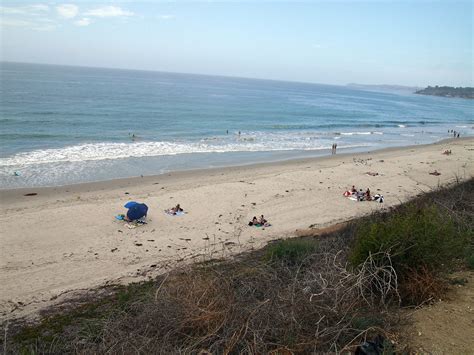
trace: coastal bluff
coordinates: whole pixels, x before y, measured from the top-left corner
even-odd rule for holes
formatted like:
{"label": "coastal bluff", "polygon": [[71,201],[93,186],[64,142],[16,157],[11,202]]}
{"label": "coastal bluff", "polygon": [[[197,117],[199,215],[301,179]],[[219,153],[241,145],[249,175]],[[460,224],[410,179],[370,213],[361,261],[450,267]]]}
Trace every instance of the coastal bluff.
{"label": "coastal bluff", "polygon": [[446,97],[453,97],[469,99],[474,99],[474,87],[460,87],[438,86],[428,86],[427,88],[420,90],[415,91],[415,94],[426,95]]}

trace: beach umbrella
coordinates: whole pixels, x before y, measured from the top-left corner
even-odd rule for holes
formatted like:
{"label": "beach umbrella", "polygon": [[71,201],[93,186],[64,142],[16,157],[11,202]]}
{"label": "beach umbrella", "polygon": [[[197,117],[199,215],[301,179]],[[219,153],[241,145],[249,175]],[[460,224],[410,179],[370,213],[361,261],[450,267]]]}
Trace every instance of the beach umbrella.
{"label": "beach umbrella", "polygon": [[129,207],[127,214],[127,216],[129,220],[136,220],[141,218],[147,215],[148,208],[146,204],[140,203],[136,203]]}
{"label": "beach umbrella", "polygon": [[128,202],[123,206],[128,209],[129,209],[134,206],[138,204],[138,203],[134,201],[130,201]]}

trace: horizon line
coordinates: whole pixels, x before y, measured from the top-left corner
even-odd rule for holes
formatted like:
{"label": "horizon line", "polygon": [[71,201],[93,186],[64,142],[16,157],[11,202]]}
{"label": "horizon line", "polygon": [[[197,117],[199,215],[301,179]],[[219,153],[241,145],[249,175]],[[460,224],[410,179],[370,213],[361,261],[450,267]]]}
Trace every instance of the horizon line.
{"label": "horizon line", "polygon": [[[269,81],[287,83],[294,83],[312,85],[334,86],[341,87],[346,87],[356,85],[376,87],[379,86],[396,86],[408,88],[424,88],[428,86],[418,85],[388,84],[386,83],[380,84],[371,84],[348,82],[344,84],[333,84],[317,82],[282,79],[261,78],[257,77],[250,77],[234,75],[210,74],[187,72],[181,72],[150,69],[125,68],[121,67],[107,67],[101,66],[79,65],[68,64],[46,63],[22,61],[0,60],[0,63],[27,64],[51,66],[74,67],[78,68],[101,69],[131,71],[151,72],[173,74],[204,76],[228,78],[251,80]],[[441,86],[451,86],[444,84],[430,84],[430,86],[436,85]]]}

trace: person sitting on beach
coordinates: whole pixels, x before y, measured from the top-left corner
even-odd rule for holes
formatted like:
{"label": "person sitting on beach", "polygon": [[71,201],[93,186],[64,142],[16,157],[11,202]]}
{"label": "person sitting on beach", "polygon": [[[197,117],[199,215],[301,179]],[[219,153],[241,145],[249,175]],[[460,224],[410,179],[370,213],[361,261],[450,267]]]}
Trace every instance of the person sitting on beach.
{"label": "person sitting on beach", "polygon": [[356,190],[355,185],[353,185],[351,190],[352,194],[358,193],[357,192],[357,188]]}
{"label": "person sitting on beach", "polygon": [[259,224],[258,220],[256,216],[255,215],[251,221],[250,221],[248,225],[251,226],[255,226]]}
{"label": "person sitting on beach", "polygon": [[365,198],[367,201],[371,201],[372,199],[371,197],[370,190],[368,187],[367,190],[365,194]]}
{"label": "person sitting on beach", "polygon": [[264,215],[261,215],[259,220],[258,223],[262,225],[264,225],[268,222],[267,221],[264,217]]}
{"label": "person sitting on beach", "polygon": [[362,189],[361,189],[356,193],[357,197],[358,202],[359,201],[363,201],[364,199],[364,195],[365,195]]}

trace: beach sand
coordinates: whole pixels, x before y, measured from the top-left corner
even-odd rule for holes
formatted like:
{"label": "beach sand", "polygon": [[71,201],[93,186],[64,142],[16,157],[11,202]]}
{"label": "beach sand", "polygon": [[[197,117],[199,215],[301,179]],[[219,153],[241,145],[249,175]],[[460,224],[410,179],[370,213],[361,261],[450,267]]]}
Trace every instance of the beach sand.
{"label": "beach sand", "polygon": [[[91,288],[109,283],[136,281],[164,272],[177,263],[213,257],[225,257],[241,251],[259,247],[273,239],[294,236],[297,231],[325,227],[401,203],[421,193],[460,179],[474,177],[474,138],[465,138],[428,145],[389,149],[372,152],[337,155],[326,157],[247,166],[171,173],[157,176],[117,180],[60,187],[1,190],[0,283],[0,319],[4,319],[34,314],[43,308]],[[122,205],[131,200],[146,203],[149,207],[148,224],[129,230],[123,222],[115,220],[114,216],[125,211]],[[341,194],[353,185],[385,195],[385,203],[350,201]],[[263,213],[273,226],[264,229],[248,226],[248,221]],[[168,216],[162,210],[180,203],[188,214],[178,217]],[[453,155],[442,155],[445,149],[450,149]],[[439,176],[429,175],[434,170],[441,172]],[[378,172],[378,176],[369,176],[366,172]]]}

